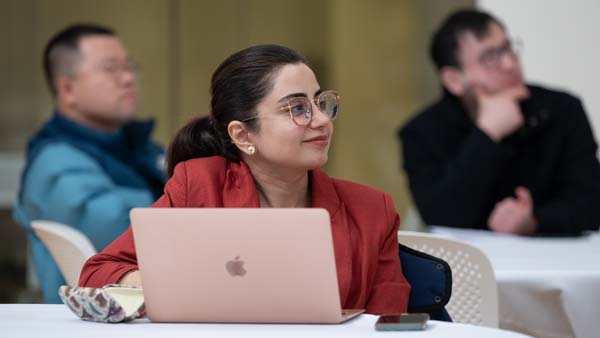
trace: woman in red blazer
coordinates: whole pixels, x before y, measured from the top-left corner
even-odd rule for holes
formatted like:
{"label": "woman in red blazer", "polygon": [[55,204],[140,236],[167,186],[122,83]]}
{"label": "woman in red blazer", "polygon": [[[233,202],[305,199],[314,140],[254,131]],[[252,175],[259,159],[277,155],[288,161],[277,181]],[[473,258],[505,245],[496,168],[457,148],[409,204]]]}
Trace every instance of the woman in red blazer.
{"label": "woman in red blazer", "polygon": [[[330,213],[341,302],[344,308],[363,308],[371,314],[406,312],[410,287],[402,273],[398,253],[397,232],[400,220],[389,195],[369,187],[329,177],[321,168],[326,163],[333,129],[332,121],[338,113],[338,97],[335,92],[322,90],[303,56],[288,48],[275,45],[259,45],[241,51],[227,58],[213,74],[211,86],[211,115],[207,118],[194,119],[179,131],[169,149],[168,170],[170,178],[165,187],[164,194],[152,207],[274,207],[278,208],[303,207],[324,208]],[[83,268],[79,282],[81,286],[99,287],[111,283],[141,285],[131,228],[100,253],[89,259]]]}

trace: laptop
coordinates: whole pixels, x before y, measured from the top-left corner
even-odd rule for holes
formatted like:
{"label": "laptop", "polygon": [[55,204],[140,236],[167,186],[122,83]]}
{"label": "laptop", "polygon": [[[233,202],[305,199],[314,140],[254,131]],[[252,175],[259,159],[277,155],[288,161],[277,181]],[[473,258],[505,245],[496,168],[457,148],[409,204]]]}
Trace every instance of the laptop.
{"label": "laptop", "polygon": [[360,314],[363,310],[341,310],[329,214],[325,209],[219,208],[134,208],[130,213],[147,314],[151,321],[160,322],[267,323],[341,323]]}

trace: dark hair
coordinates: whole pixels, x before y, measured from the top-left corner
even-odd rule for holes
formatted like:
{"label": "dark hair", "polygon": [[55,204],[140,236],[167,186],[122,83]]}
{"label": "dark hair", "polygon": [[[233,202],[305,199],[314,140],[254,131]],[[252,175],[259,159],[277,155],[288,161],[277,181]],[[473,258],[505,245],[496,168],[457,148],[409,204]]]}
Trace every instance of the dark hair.
{"label": "dark hair", "polygon": [[59,73],[69,71],[79,52],[79,43],[82,38],[93,35],[100,35],[113,36],[116,34],[111,29],[98,25],[79,24],[69,26],[59,32],[51,38],[45,47],[43,57],[43,67],[47,83],[53,96],[57,96],[57,90],[55,80]]}
{"label": "dark hair", "polygon": [[504,28],[503,24],[497,19],[485,12],[471,9],[463,9],[455,12],[448,17],[440,26],[433,36],[430,48],[430,55],[433,62],[438,70],[446,66],[461,67],[457,56],[459,39],[464,33],[471,32],[479,39],[485,36],[488,32],[489,24],[493,22]]}
{"label": "dark hair", "polygon": [[[257,116],[256,105],[272,90],[273,84],[272,79],[281,67],[288,64],[307,63],[306,59],[299,53],[289,48],[277,45],[257,45],[238,52],[230,56],[217,68],[212,77],[211,84],[211,114],[207,117],[193,119],[186,125],[178,131],[170,145],[167,156],[168,175],[172,176],[175,166],[180,162],[193,158],[219,155],[236,162],[241,160],[239,149],[231,142],[227,129],[229,122],[236,120],[240,121]],[[259,128],[257,120],[251,120],[246,123],[252,128]]]}

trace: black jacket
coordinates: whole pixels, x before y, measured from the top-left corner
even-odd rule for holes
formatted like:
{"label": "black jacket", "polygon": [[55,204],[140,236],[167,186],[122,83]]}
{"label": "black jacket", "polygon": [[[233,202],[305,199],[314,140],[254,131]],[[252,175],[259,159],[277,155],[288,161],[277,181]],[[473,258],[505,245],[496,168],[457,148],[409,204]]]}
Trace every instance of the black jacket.
{"label": "black jacket", "polygon": [[419,114],[398,132],[403,146],[404,166],[416,206],[427,224],[475,228],[487,228],[487,220],[496,203],[509,196],[513,196],[516,186],[524,186],[530,190],[534,203],[534,215],[538,222],[538,233],[570,234],[589,229],[597,230],[600,223],[600,166],[596,156],[597,146],[580,100],[568,94],[529,85],[531,97],[521,104],[525,119],[525,126],[499,143],[495,142],[473,124],[457,97],[446,93],[443,98]]}

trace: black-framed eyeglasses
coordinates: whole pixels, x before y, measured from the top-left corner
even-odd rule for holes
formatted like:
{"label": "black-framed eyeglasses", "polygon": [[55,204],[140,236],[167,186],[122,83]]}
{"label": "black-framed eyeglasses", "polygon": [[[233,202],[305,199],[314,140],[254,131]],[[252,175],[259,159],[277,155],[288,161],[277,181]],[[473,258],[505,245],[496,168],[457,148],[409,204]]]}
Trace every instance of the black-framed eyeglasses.
{"label": "black-framed eyeglasses", "polygon": [[514,39],[507,40],[502,46],[493,48],[489,48],[482,53],[479,58],[479,63],[483,66],[487,68],[494,69],[499,67],[501,63],[502,59],[505,55],[509,55],[513,57],[516,57],[520,55],[523,48],[523,43],[521,39],[517,38],[512,38]]}
{"label": "black-framed eyeglasses", "polygon": [[[288,111],[293,122],[300,126],[306,126],[310,124],[313,116],[312,103],[331,120],[333,120],[337,117],[339,108],[339,95],[334,91],[329,90],[321,93],[313,99],[311,100],[305,97],[295,97],[287,101],[284,106],[279,109],[282,111]],[[259,118],[256,116],[251,118],[243,120],[242,123]]]}

